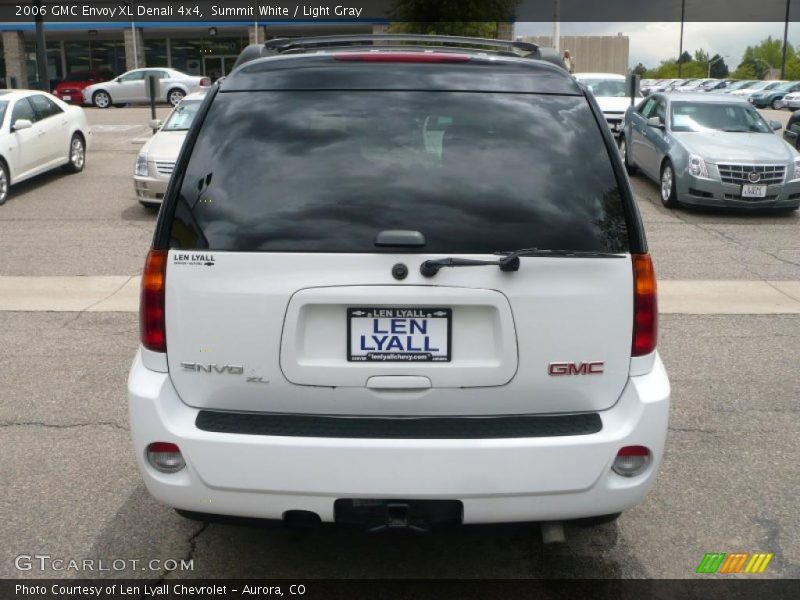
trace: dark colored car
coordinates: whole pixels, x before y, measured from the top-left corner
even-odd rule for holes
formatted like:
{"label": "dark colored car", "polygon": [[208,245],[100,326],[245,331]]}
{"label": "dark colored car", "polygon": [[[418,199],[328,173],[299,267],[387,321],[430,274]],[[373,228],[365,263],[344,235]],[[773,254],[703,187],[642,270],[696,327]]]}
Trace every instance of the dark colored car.
{"label": "dark colored car", "polygon": [[54,87],[53,94],[60,99],[66,102],[78,104],[83,104],[83,89],[91,84],[107,81],[114,78],[115,74],[111,71],[107,69],[98,69],[100,70],[76,71],[69,74]]}
{"label": "dark colored car", "polygon": [[766,108],[770,107],[777,110],[783,107],[782,100],[787,94],[800,91],[800,82],[795,81],[793,82],[788,82],[775,88],[754,93],[749,98],[750,102],[757,108]]}
{"label": "dark colored car", "polygon": [[800,150],[800,110],[799,110],[792,113],[783,133],[783,139],[798,150]]}

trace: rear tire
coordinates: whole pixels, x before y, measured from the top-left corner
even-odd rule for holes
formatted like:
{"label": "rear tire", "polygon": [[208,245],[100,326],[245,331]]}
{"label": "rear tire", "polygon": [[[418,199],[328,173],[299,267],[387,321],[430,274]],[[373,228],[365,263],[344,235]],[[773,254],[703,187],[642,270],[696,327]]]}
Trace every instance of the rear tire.
{"label": "rear tire", "polygon": [[8,169],[4,161],[0,160],[0,207],[7,201],[10,193],[10,179]]}
{"label": "rear tire", "polygon": [[773,100],[771,104],[772,109],[776,110],[780,110],[781,106],[779,105],[780,101],[781,100],[777,98]]}
{"label": "rear tire", "polygon": [[64,168],[68,173],[76,173],[80,172],[84,169],[86,158],[86,149],[84,140],[80,135],[74,134],[71,139],[69,151],[69,161]]}
{"label": "rear tire", "polygon": [[663,164],[661,169],[660,188],[660,198],[663,206],[670,209],[674,208],[678,205],[676,197],[676,192],[675,173],[671,162],[668,158]]}
{"label": "rear tire", "polygon": [[626,138],[622,135],[619,140],[618,144],[619,150],[623,160],[623,163],[628,174],[631,175],[635,174],[637,170],[635,166],[630,163],[629,156],[629,150],[628,150]]}
{"label": "rear tire", "polygon": [[182,101],[185,96],[183,90],[175,88],[170,90],[167,95],[167,102],[174,107],[178,105]]}
{"label": "rear tire", "polygon": [[92,103],[96,108],[105,109],[111,106],[111,96],[106,92],[101,90],[95,92],[92,97]]}

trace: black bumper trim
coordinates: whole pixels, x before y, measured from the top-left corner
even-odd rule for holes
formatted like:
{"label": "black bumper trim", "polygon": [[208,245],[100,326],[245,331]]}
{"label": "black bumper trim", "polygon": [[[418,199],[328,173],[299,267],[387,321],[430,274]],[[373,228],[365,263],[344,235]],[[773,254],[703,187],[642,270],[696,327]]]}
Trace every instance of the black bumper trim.
{"label": "black bumper trim", "polygon": [[572,436],[593,434],[602,430],[602,421],[598,413],[544,416],[518,415],[451,417],[369,417],[230,412],[210,410],[201,410],[196,417],[196,427],[204,431],[220,433],[271,436],[339,438],[392,439],[492,439]]}

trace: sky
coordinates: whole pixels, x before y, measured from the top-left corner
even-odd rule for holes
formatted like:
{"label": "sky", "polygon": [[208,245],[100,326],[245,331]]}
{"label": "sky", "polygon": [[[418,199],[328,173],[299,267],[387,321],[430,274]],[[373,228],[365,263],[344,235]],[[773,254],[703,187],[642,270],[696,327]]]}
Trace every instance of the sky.
{"label": "sky", "polygon": [[[562,22],[560,35],[616,35],[620,32],[630,38],[630,51],[629,66],[633,67],[640,62],[649,68],[657,67],[661,60],[677,58],[680,38],[680,22],[646,23],[617,22],[601,23],[570,23]],[[732,71],[739,63],[746,46],[756,44],[769,35],[782,40],[784,24],[763,22],[748,23],[718,22],[711,23],[687,22],[684,26],[684,49],[693,54],[696,49],[702,48],[712,55],[720,53]],[[538,35],[552,35],[553,23],[517,22],[515,28],[515,36]],[[790,23],[788,40],[794,46],[800,45],[800,23]]]}

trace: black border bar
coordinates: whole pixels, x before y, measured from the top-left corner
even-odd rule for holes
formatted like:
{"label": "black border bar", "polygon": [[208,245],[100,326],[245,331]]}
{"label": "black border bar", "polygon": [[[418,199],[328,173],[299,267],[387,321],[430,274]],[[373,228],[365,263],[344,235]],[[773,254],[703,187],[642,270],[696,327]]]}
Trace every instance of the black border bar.
{"label": "black border bar", "polygon": [[[144,27],[149,22],[167,21],[178,22],[257,22],[264,24],[286,22],[387,22],[397,19],[394,0],[188,0],[182,1],[114,0],[0,0],[0,23],[32,23],[38,10],[45,22],[98,22],[139,23]],[[565,22],[763,22],[785,22],[788,0],[603,0],[558,0],[558,20]],[[519,21],[550,22],[554,20],[556,0],[522,0],[506,2],[493,1],[462,3],[429,0],[417,14],[426,22],[476,22]],[[790,23],[800,20],[800,1],[788,2]]]}

